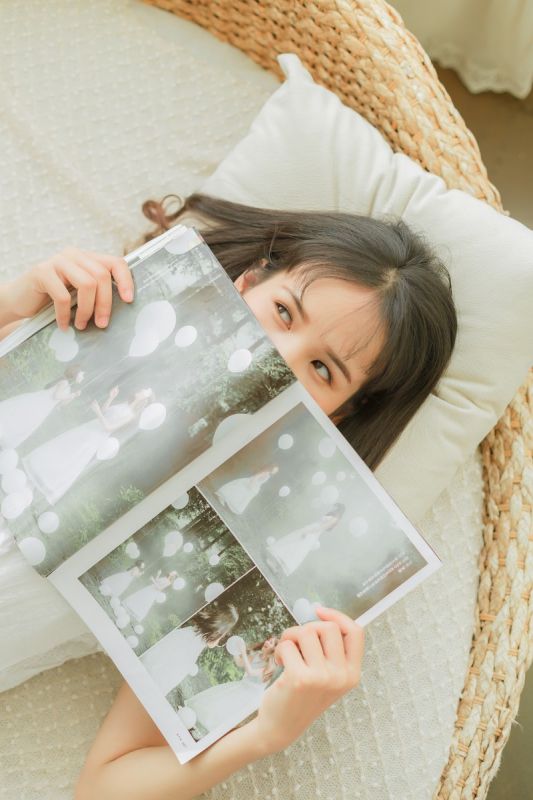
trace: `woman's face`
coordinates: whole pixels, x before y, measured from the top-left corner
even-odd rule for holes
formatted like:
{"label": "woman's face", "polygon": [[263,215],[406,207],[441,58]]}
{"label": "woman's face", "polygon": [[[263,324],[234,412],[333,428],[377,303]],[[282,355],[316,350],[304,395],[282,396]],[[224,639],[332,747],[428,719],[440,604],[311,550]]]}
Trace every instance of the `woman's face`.
{"label": "woman's face", "polygon": [[261,649],[263,654],[266,655],[270,653],[274,650],[276,646],[278,641],[276,637],[271,637],[266,639]]}
{"label": "woman's face", "polygon": [[143,389],[138,391],[134,393],[133,399],[130,404],[137,410],[142,409],[146,404],[146,403],[152,395],[152,389]]}
{"label": "woman's face", "polygon": [[[373,290],[344,280],[333,278],[318,278],[306,288],[300,311],[294,296],[300,295],[294,269],[291,273],[277,272],[260,283],[254,282],[254,275],[249,272],[238,277],[234,284],[290,368],[325,413],[335,418],[333,412],[360,388],[367,378],[366,372],[383,347],[384,339],[376,305],[373,300]],[[355,348],[355,354],[345,358]]]}

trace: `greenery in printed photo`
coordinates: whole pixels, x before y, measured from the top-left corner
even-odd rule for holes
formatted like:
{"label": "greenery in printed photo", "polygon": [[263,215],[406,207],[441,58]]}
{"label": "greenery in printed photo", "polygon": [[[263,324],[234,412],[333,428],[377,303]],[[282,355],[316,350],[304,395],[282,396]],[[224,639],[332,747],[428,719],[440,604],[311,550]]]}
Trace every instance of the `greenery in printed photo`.
{"label": "greenery in printed photo", "polygon": [[[218,428],[229,416],[253,413],[297,380],[204,242],[179,256],[162,248],[132,269],[136,288],[134,302],[123,304],[113,286],[113,305],[109,327],[99,330],[91,320],[84,331],[61,332],[53,321],[8,353],[0,364],[0,388],[8,400],[33,393],[37,405],[39,392],[68,377],[76,392],[53,408],[22,443],[7,453],[10,469],[19,469],[27,481],[23,498],[1,491],[0,498],[9,526],[23,551],[40,574],[47,575],[92,538],[211,446],[215,434],[225,435],[232,425]],[[94,403],[106,414],[122,413],[123,421],[109,435],[108,447],[99,448],[76,470],[76,449],[65,450],[61,437],[66,434],[78,436],[80,453],[86,446],[83,436],[97,437],[99,431],[85,433],[87,426],[100,420]],[[139,425],[143,407],[135,400],[139,393],[145,394],[148,411],[159,414],[158,424]],[[52,492],[42,486],[51,472],[45,461],[50,460],[53,473],[61,473],[61,462],[68,457],[72,462],[57,479]],[[125,413],[129,407],[138,409],[135,415]],[[41,463],[35,475],[36,452]]]}
{"label": "greenery in printed photo", "polygon": [[[226,522],[254,561],[299,620],[312,618],[314,603],[337,608],[355,619],[425,566],[426,560],[372,489],[305,405],[301,402],[199,482],[198,489]],[[392,561],[391,570],[383,569]]]}
{"label": "greenery in printed photo", "polygon": [[[280,637],[283,631],[297,623],[261,573],[255,567],[229,589],[220,598],[235,605],[239,614],[239,620],[231,631],[231,637],[242,637],[248,649],[273,637]],[[216,685],[241,680],[245,671],[238,666],[223,641],[219,646],[204,649],[198,659],[198,672],[183,679],[178,686],[166,695],[168,701],[177,712],[181,714],[187,700],[202,691]],[[197,741],[208,732],[201,725],[196,724],[189,731]],[[265,689],[281,674],[281,669],[276,668]],[[194,617],[185,624],[192,624]]]}
{"label": "greenery in printed photo", "polygon": [[[171,630],[177,627],[253,567],[252,561],[220,518],[194,487],[102,559],[78,579],[105,611],[137,655],[141,655]],[[128,608],[128,598],[140,591],[148,594],[144,617],[140,620]],[[160,573],[162,577],[169,576],[167,586],[161,585],[161,598],[154,589],[154,597],[150,596],[151,577],[156,577]],[[102,588],[111,590],[111,594],[102,594]]]}

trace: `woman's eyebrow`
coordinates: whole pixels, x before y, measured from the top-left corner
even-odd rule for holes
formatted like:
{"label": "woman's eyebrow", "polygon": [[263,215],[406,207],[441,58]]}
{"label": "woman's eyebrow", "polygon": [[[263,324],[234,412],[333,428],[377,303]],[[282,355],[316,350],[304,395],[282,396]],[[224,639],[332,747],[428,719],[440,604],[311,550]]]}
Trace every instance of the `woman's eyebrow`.
{"label": "woman's eyebrow", "polygon": [[303,304],[301,300],[301,291],[298,296],[294,293],[290,287],[286,286],[281,287],[286,290],[291,296],[295,304],[300,315],[305,322],[309,322],[309,318],[307,314],[304,309]]}
{"label": "woman's eyebrow", "polygon": [[[309,317],[304,308],[301,298],[301,292],[299,296],[294,293],[290,287],[282,285],[282,288],[286,290],[290,295],[300,315],[305,322],[310,322]],[[341,371],[349,384],[353,380],[344,362],[332,351],[326,347],[325,352]]]}
{"label": "woman's eyebrow", "polygon": [[345,377],[348,383],[351,383],[351,376],[344,362],[334,353],[329,349],[325,347],[325,352],[338,367],[341,371]]}

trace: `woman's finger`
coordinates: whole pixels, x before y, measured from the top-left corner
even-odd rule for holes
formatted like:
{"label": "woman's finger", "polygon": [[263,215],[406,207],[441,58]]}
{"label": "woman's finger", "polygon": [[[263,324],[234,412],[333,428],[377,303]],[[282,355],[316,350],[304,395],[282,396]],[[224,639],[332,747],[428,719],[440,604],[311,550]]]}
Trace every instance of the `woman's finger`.
{"label": "woman's finger", "polygon": [[90,318],[93,312],[98,282],[96,278],[88,271],[66,257],[58,255],[54,257],[52,263],[59,275],[71,285],[77,289],[77,296],[76,301],[78,306],[75,319],[76,323],[85,322]]}
{"label": "woman's finger", "polygon": [[134,283],[132,274],[129,266],[124,258],[114,256],[106,254],[97,253],[90,251],[84,251],[98,260],[110,270],[117,285],[121,298],[126,301],[132,301],[134,294]]}
{"label": "woman's finger", "polygon": [[288,672],[297,672],[302,670],[305,666],[302,656],[298,648],[294,642],[290,640],[284,640],[279,642],[276,647],[274,656],[277,664],[283,666]]}
{"label": "woman's finger", "polygon": [[327,659],[337,666],[341,666],[345,663],[348,656],[345,649],[344,637],[337,623],[331,622],[317,623],[317,633],[320,638],[325,655]]}
{"label": "woman's finger", "polygon": [[336,622],[339,626],[344,638],[344,647],[347,657],[351,662],[360,661],[363,653],[365,636],[364,628],[354,621],[344,613],[334,609],[320,606],[316,608],[316,613],[324,620],[330,620]]}
{"label": "woman's finger", "polygon": [[295,629],[293,628],[288,631],[286,637],[284,631],[283,638],[284,641],[292,641],[298,646],[305,662],[309,666],[317,666],[323,663],[325,658],[321,643],[315,628],[310,624],[306,624]]}
{"label": "woman's finger", "polygon": [[[110,271],[106,266],[82,252],[76,258],[77,263],[88,272],[97,280],[97,284],[94,302],[94,314],[95,322],[98,327],[105,327],[108,323],[112,308],[112,280]],[[92,308],[87,317],[81,316],[81,322],[86,324],[93,312]]]}
{"label": "woman's finger", "polygon": [[354,625],[357,625],[349,616],[339,610],[323,606],[316,606],[315,609],[318,616],[323,620],[333,621],[337,623],[341,629],[342,633],[348,633],[352,629]]}
{"label": "woman's finger", "polygon": [[48,294],[54,303],[55,314],[58,326],[63,330],[67,329],[70,323],[71,311],[71,297],[70,293],[58,275],[52,270],[43,270],[40,280],[40,285],[42,286],[42,290]]}
{"label": "woman's finger", "polygon": [[[337,666],[342,666],[345,662],[347,656],[345,650],[343,636],[337,623],[325,623],[321,621],[312,621],[304,624],[301,628],[302,631],[312,631],[318,642],[321,652],[321,658],[325,658]],[[287,636],[293,640],[297,640],[297,636],[292,631],[299,629],[289,629]]]}
{"label": "woman's finger", "polygon": [[359,664],[362,660],[364,648],[364,629],[355,623],[352,629],[344,638],[344,644],[347,657],[350,662]]}

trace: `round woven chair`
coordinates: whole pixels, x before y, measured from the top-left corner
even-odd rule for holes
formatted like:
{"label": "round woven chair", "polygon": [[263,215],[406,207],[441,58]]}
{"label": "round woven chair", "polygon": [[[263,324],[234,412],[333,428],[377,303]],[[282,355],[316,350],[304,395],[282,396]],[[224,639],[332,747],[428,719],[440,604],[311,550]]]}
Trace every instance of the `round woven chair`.
{"label": "round woven chair", "polygon": [[[405,153],[425,169],[442,177],[448,187],[461,189],[503,211],[499,191],[489,182],[475,138],[465,125],[420,43],[405,27],[399,14],[383,0],[281,0],[269,4],[240,0],[144,0],[202,26],[218,38],[236,47],[284,81],[276,56],[284,52],[295,52],[316,81],[335,93],[343,103],[359,112],[384,135],[394,150]],[[500,420],[481,445],[484,480],[484,545],[479,556],[479,580],[475,625],[468,668],[458,709],[449,758],[434,794],[434,800],[460,800],[485,798],[518,709],[520,695],[533,652],[533,601],[531,589],[533,566],[533,469],[531,460],[533,444],[533,370]]]}

